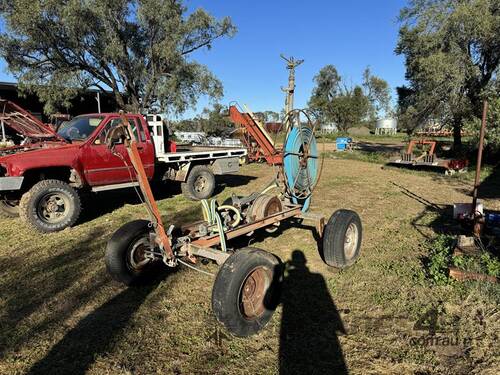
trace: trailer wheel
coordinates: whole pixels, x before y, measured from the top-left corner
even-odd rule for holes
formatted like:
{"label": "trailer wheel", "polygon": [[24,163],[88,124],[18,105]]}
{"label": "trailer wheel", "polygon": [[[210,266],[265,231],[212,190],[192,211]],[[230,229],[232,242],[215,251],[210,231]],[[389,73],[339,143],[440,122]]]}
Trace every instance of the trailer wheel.
{"label": "trailer wheel", "polygon": [[4,197],[0,197],[0,217],[14,218],[19,216],[19,201],[17,200],[11,200]]}
{"label": "trailer wheel", "polygon": [[356,212],[348,210],[337,210],[330,218],[324,229],[323,240],[323,260],[329,265],[338,268],[344,268],[349,266],[356,262],[360,255],[360,251],[362,239],[362,226],[360,218]]}
{"label": "trailer wheel", "polygon": [[281,274],[280,260],[276,256],[257,248],[248,247],[238,251],[229,257],[221,267],[216,277],[212,292],[212,308],[217,320],[225,326],[229,332],[237,336],[244,337],[254,334],[264,327],[271,318],[279,302]]}
{"label": "trailer wheel", "polygon": [[29,225],[39,232],[47,233],[59,231],[74,224],[80,215],[81,207],[80,198],[77,191],[66,183],[61,180],[43,180],[37,183],[26,193],[21,198],[19,206],[20,217]]}
{"label": "trailer wheel", "polygon": [[185,182],[181,183],[181,188],[184,195],[188,198],[193,200],[197,200],[206,199],[211,197],[214,191],[215,187],[215,177],[211,170],[207,167],[203,165],[197,165],[192,168]]}
{"label": "trailer wheel", "polygon": [[105,258],[106,269],[113,279],[127,285],[131,285],[138,281],[141,276],[151,264],[151,260],[145,257],[144,251],[149,248],[149,235],[153,230],[148,220],[135,220],[124,225],[115,232],[107,244]]}

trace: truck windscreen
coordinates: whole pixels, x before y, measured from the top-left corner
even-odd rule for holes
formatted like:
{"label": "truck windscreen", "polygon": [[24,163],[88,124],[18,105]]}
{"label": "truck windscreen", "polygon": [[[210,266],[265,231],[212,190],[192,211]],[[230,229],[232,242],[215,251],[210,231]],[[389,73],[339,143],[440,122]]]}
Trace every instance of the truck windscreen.
{"label": "truck windscreen", "polygon": [[65,123],[60,127],[58,131],[58,135],[70,141],[80,140],[84,140],[88,138],[96,129],[101,123],[104,118],[103,116],[80,116],[82,117],[77,117]]}

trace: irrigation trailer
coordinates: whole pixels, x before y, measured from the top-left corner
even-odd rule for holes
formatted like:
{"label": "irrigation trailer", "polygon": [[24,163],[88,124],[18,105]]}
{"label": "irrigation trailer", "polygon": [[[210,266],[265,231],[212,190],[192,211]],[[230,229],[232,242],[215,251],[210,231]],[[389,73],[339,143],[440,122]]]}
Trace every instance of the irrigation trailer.
{"label": "irrigation trailer", "polygon": [[[337,210],[325,224],[325,217],[308,212],[313,191],[319,180],[322,166],[322,160],[314,134],[316,129],[305,111],[294,110],[287,115],[288,129],[283,149],[282,159],[275,180],[262,191],[245,196],[235,196],[220,205],[214,200],[202,200],[203,220],[178,228],[163,222],[148,181],[127,116],[122,115],[122,124],[114,129],[107,142],[112,151],[117,139],[125,143],[150,217],[146,220],[131,221],[116,231],[108,243],[105,260],[107,269],[113,278],[127,285],[133,284],[145,273],[155,268],[149,267],[156,262],[162,262],[169,267],[183,265],[205,272],[196,266],[200,257],[216,262],[220,267],[215,277],[212,293],[212,309],[217,319],[233,334],[239,336],[248,336],[262,329],[269,320],[279,302],[280,286],[283,270],[279,257],[264,250],[252,247],[237,249],[227,247],[231,240],[258,230],[275,231],[280,223],[294,219],[312,221],[321,240],[322,256],[325,262],[332,267],[344,268],[353,264],[359,258],[362,236],[362,226],[359,216],[352,210]],[[307,121],[299,120],[302,115],[307,116]]]}

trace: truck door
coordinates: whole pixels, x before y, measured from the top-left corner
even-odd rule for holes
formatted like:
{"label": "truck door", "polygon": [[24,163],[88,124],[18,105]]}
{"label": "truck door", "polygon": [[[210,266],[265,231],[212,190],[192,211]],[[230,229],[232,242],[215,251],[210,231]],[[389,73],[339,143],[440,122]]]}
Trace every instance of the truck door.
{"label": "truck door", "polygon": [[[86,180],[91,186],[95,186],[124,183],[135,181],[135,173],[125,145],[122,143],[117,144],[113,154],[105,144],[107,133],[122,121],[118,116],[109,118],[108,120],[93,138],[82,148],[82,162]],[[152,178],[154,171],[154,148],[151,141],[149,133],[141,120],[138,116],[129,116],[128,118],[137,141],[137,147],[146,171],[148,178]]]}

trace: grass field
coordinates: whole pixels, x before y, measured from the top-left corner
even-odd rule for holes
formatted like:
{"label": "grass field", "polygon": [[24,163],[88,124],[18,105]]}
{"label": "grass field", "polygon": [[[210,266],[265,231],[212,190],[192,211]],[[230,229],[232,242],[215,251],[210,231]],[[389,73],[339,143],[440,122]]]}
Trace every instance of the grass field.
{"label": "grass field", "polygon": [[[364,226],[362,256],[354,266],[341,272],[329,268],[321,261],[312,232],[308,228],[282,227],[278,234],[250,238],[251,244],[275,253],[288,262],[294,250],[303,252],[307,262],[300,272],[288,271],[282,303],[268,326],[257,335],[246,339],[232,337],[219,327],[212,314],[210,304],[212,277],[182,268],[170,273],[161,272],[149,284],[128,289],[111,280],[105,271],[103,258],[106,242],[114,231],[131,219],[145,217],[145,211],[131,193],[114,192],[92,199],[88,204],[83,222],[71,229],[48,235],[31,232],[18,220],[0,219],[0,373],[93,374],[274,374],[338,373],[367,374],[498,374],[500,370],[498,336],[500,329],[500,289],[498,285],[453,282],[437,285],[427,276],[424,263],[437,235],[458,230],[450,218],[450,205],[455,202],[469,202],[470,178],[448,178],[437,174],[382,168],[378,163],[343,159],[327,159],[311,210],[329,216],[338,208],[349,208],[358,211]],[[217,197],[221,200],[233,193],[247,193],[263,188],[273,176],[273,169],[259,164],[243,166],[239,175],[220,180],[226,184]],[[190,221],[202,215],[199,206],[174,191],[164,193],[159,203],[167,222]],[[490,189],[484,201],[486,208],[500,210],[500,190]],[[214,274],[218,267],[211,264],[200,267]],[[491,186],[498,186],[498,181],[489,179]]]}

